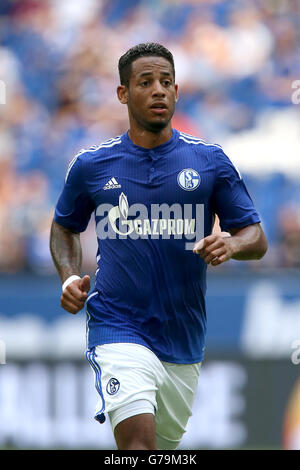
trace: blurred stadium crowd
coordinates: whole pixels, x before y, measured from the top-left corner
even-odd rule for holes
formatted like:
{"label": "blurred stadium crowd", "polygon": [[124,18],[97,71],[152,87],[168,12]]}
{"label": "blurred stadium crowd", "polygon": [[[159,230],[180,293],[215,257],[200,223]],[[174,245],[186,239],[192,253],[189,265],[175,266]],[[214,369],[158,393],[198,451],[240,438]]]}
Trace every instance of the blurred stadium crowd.
{"label": "blurred stadium crowd", "polygon": [[[6,84],[6,105],[0,105],[0,272],[13,272],[25,270],[46,274],[54,271],[48,248],[49,229],[54,207],[62,187],[67,164],[78,151],[124,132],[127,128],[127,113],[117,100],[115,90],[118,83],[117,64],[119,58],[128,48],[140,42],[152,41],[161,42],[174,53],[180,98],[173,124],[178,129],[222,145],[227,138],[255,128],[261,115],[267,110],[282,113],[297,107],[291,103],[291,83],[300,78],[300,2],[296,0],[247,0],[243,1],[203,0],[0,0],[0,79]],[[220,269],[255,269],[278,267],[300,267],[300,181],[277,171],[262,176],[258,173],[243,174],[261,216],[270,242],[269,255],[258,265],[232,262]],[[92,224],[83,238],[85,258],[84,270],[95,267],[96,242]]]}

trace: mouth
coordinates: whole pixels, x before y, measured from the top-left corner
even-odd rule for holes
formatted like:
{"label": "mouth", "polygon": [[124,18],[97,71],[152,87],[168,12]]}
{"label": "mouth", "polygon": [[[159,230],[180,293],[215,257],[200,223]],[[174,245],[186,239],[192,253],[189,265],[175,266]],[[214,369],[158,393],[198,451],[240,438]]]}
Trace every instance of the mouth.
{"label": "mouth", "polygon": [[155,114],[162,114],[167,111],[167,107],[165,103],[161,102],[156,102],[158,103],[154,103],[150,108]]}

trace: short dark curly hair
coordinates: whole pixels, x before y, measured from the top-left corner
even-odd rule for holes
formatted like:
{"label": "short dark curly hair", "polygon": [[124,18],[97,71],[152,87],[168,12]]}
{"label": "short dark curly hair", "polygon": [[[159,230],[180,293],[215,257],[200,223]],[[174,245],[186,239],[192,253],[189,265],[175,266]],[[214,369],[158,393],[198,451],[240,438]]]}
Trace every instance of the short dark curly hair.
{"label": "short dark curly hair", "polygon": [[120,80],[121,85],[129,86],[129,83],[131,71],[131,64],[137,59],[141,57],[150,56],[155,56],[162,57],[169,61],[172,67],[175,80],[175,68],[173,56],[171,52],[166,48],[162,45],[157,43],[143,43],[135,46],[128,50],[125,54],[120,57],[118,65]]}

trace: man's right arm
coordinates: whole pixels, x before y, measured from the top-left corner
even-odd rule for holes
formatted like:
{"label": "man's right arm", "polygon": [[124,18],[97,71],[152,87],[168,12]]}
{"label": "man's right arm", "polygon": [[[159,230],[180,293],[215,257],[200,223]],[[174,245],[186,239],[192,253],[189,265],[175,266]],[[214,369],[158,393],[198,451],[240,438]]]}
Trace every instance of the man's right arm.
{"label": "man's right arm", "polygon": [[87,298],[90,287],[90,279],[88,275],[85,275],[81,280],[80,276],[82,260],[82,253],[80,239],[80,234],[72,231],[60,225],[53,220],[50,235],[50,250],[53,261],[63,284],[72,276],[78,276],[78,278],[74,278],[74,280],[64,288],[61,298],[61,306],[70,313],[76,314],[82,309]]}

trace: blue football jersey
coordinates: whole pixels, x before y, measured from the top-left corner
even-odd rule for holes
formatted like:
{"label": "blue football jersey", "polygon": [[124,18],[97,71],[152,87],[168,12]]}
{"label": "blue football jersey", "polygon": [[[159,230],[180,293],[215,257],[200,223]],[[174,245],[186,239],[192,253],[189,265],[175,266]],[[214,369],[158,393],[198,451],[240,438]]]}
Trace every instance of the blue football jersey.
{"label": "blue football jersey", "polygon": [[98,244],[97,262],[98,266],[95,287],[86,304],[88,347],[115,342],[134,342],[150,348],[161,360],[176,363],[195,363],[203,360],[205,346],[206,320],[205,293],[206,289],[206,263],[192,251],[195,242],[211,233],[216,213],[223,231],[261,222],[241,176],[219,145],[209,144],[199,139],[173,129],[171,140],[150,150],[133,144],[127,132],[98,146],[79,152],[69,165],[63,190],[56,207],[54,219],[57,223],[73,231],[84,232],[93,212],[95,216]]}

